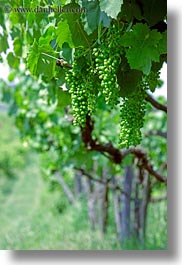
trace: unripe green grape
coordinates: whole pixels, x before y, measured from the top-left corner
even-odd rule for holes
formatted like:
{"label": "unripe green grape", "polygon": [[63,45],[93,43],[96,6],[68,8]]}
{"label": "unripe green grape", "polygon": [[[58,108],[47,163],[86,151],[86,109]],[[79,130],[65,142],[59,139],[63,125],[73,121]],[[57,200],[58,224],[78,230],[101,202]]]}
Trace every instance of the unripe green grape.
{"label": "unripe green grape", "polygon": [[159,83],[160,73],[160,71],[151,71],[149,75],[145,77],[145,82],[146,88],[151,90],[153,93],[157,87]]}
{"label": "unripe green grape", "polygon": [[84,126],[85,120],[86,122],[87,106],[87,94],[86,90],[82,85],[83,80],[82,79],[80,75],[78,75],[77,67],[76,62],[74,62],[73,67],[71,70],[72,71],[67,72],[66,76],[66,80],[70,87],[69,92],[71,95],[72,106],[74,118],[74,120],[73,124],[76,125]]}
{"label": "unripe green grape", "polygon": [[91,114],[95,109],[96,96],[94,90],[95,92],[95,86],[94,88],[93,80],[94,70],[90,71],[89,70],[91,69],[87,68],[83,70],[85,71],[80,71],[79,67],[78,66],[78,53],[79,55],[78,51],[75,55],[75,59],[73,63],[72,68],[66,75],[66,81],[69,86],[69,92],[71,95],[72,107],[74,119],[73,125],[80,125],[78,126],[84,127],[86,122],[86,117],[88,113]]}
{"label": "unripe green grape", "polygon": [[101,47],[97,49],[95,47],[93,50],[93,54],[95,58],[97,72],[100,80],[100,88],[102,88],[101,92],[104,96],[106,104],[113,106],[117,104],[118,92],[118,87],[116,75],[117,69],[116,63],[117,63],[116,57],[118,56],[112,56],[112,58],[110,57],[111,55],[109,51],[108,52],[108,47],[106,46],[102,43]]}
{"label": "unripe green grape", "polygon": [[141,129],[143,127],[145,112],[146,101],[145,100],[145,92],[142,86],[138,86],[140,87],[131,95],[123,100],[123,102],[121,106],[121,116],[120,131],[119,144],[120,148],[128,148],[131,146],[135,146],[139,144],[140,144],[142,138]]}

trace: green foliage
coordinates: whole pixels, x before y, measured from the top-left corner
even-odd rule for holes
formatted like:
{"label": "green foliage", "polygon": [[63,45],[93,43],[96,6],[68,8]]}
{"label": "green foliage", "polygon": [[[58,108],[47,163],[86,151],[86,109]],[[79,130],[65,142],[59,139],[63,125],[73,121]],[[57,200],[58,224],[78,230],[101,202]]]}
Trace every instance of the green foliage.
{"label": "green foliage", "polygon": [[[63,200],[57,192],[51,193],[46,184],[42,181],[37,168],[32,165],[37,165],[37,157],[32,158],[32,162],[30,163],[31,171],[28,165],[25,171],[26,177],[21,176],[13,190],[8,201],[6,195],[0,199],[1,201],[0,208],[2,216],[0,220],[0,234],[1,232],[0,245],[0,249],[29,250],[104,250],[161,250],[166,250],[166,205],[152,205],[149,209],[149,217],[147,220],[147,238],[146,245],[143,247],[134,239],[129,240],[124,246],[121,246],[113,233],[114,229],[112,217],[109,226],[109,230],[106,235],[102,235],[98,230],[90,232],[89,225],[87,218],[87,207],[83,198],[77,203],[76,207],[62,205],[61,208],[63,211],[61,215],[56,211],[55,206]],[[31,177],[33,172],[34,178]],[[28,176],[29,181],[26,180]],[[18,201],[20,203],[13,203]]]}
{"label": "green foliage", "polygon": [[[133,0],[115,1],[95,0],[63,1],[61,6],[66,9],[85,8],[87,12],[39,13],[20,13],[0,14],[0,18],[3,32],[0,36],[0,50],[3,54],[0,58],[1,62],[6,55],[6,60],[12,70],[8,77],[9,83],[1,82],[1,99],[9,104],[9,113],[14,116],[15,122],[25,146],[32,146],[43,155],[42,165],[45,179],[49,184],[47,189],[39,176],[37,157],[30,159],[14,186],[9,191],[13,193],[9,200],[2,195],[0,206],[3,218],[0,222],[1,234],[0,244],[3,248],[24,249],[122,249],[116,238],[112,206],[109,210],[108,234],[104,237],[97,231],[90,233],[88,219],[86,199],[83,195],[76,208],[68,206],[68,201],[62,189],[53,177],[53,172],[58,171],[64,174],[64,180],[69,187],[73,189],[75,167],[79,167],[100,179],[104,168],[113,176],[123,176],[126,165],[140,166],[139,158],[134,159],[133,154],[126,156],[121,165],[114,162],[109,155],[98,148],[102,145],[106,150],[114,147],[118,149],[140,144],[142,149],[146,150],[147,156],[156,171],[160,168],[160,173],[166,175],[166,138],[150,133],[154,131],[166,131],[166,115],[152,109],[150,105],[145,103],[145,91],[149,89],[152,93],[160,85],[159,74],[166,57],[166,31],[161,27],[161,23],[165,27],[166,6],[163,0],[159,3],[155,1]],[[166,235],[165,204],[161,209],[162,223],[156,213],[160,210],[156,205],[149,209],[146,243],[145,249],[166,249]],[[17,155],[18,146],[14,146],[13,151],[9,147],[7,156],[3,148],[3,158],[9,159],[8,163],[2,160],[5,165],[1,173],[5,175],[5,169],[21,164]],[[92,123],[87,134],[98,149],[94,151],[89,144],[83,143],[83,129],[87,116],[91,116]],[[153,180],[151,175],[151,195],[157,197],[166,189],[165,185]],[[56,58],[63,58],[72,65],[72,70],[56,66],[56,60],[48,56]],[[142,245],[131,239],[125,249],[142,249]],[[8,51],[7,31],[13,42],[13,51]],[[40,1],[27,2],[23,2],[33,8],[40,4]],[[61,3],[58,1],[50,1],[49,5],[54,8]],[[43,0],[40,5],[46,7],[48,3]],[[16,7],[18,1],[12,1],[11,6]],[[158,98],[160,102],[166,104],[163,98]],[[21,203],[13,205],[16,200]],[[17,162],[11,165],[12,160]],[[109,199],[113,199],[109,193]],[[161,229],[155,229],[161,225]]]}
{"label": "green foliage", "polygon": [[[160,202],[157,207],[154,205],[150,204],[148,209],[147,222],[146,232],[147,234],[146,241],[146,245],[147,249],[153,250],[162,249],[164,250],[167,249],[167,226],[166,228],[167,220],[167,206],[166,202]],[[159,224],[156,220],[160,220],[160,226]],[[153,233],[154,231],[158,231],[158,233]],[[158,208],[157,210],[155,209]]]}
{"label": "green foliage", "polygon": [[[0,157],[0,172],[1,178],[12,178],[16,176],[16,171],[24,166],[26,154],[27,152],[25,148],[23,147],[18,138],[18,134],[17,129],[16,131],[14,127],[12,131],[13,123],[9,118],[8,118],[6,114],[2,113],[0,113],[0,128],[1,132],[0,143],[1,148]],[[14,135],[14,137],[12,137],[12,132]]]}
{"label": "green foliage", "polygon": [[21,38],[17,37],[13,40],[15,41],[13,43],[15,55],[18,56],[22,56],[22,50],[23,48],[21,44]]}
{"label": "green foliage", "polygon": [[4,35],[0,34],[0,52],[6,52],[6,51],[8,48],[9,47],[7,39],[7,34]]}
{"label": "green foliage", "polygon": [[121,250],[125,249],[136,250],[166,249],[166,204],[162,203],[159,205],[150,205],[146,232],[147,236],[146,244],[143,248],[136,240],[132,239],[122,246],[121,246],[116,237],[112,211],[110,211],[108,230],[107,234],[103,235],[97,230],[90,232],[88,217],[87,205],[84,197],[78,201],[76,207],[71,206],[66,203],[64,195],[60,192],[60,188],[54,189],[54,193],[50,189],[50,185],[44,182],[40,176],[39,165],[39,158],[36,154],[31,154],[29,161],[25,166],[23,171],[19,172],[18,178],[13,186],[10,194],[5,193],[0,198],[0,209],[1,213],[0,226],[0,249],[28,250],[85,250]]}
{"label": "green foliage", "polygon": [[155,25],[156,24],[160,21],[162,21],[164,20],[166,16],[167,2],[166,0],[156,1],[158,0],[145,1],[147,0],[142,0],[138,1],[143,5],[144,16],[146,20],[149,24],[151,26]]}
{"label": "green foliage", "polygon": [[[70,105],[70,98],[68,93],[54,88],[54,86],[58,86],[65,87],[65,69],[57,70],[55,60],[41,53],[45,53],[53,56],[62,55],[72,63],[74,61],[73,65],[78,65],[78,69],[69,72],[68,76],[75,72],[75,76],[72,80],[68,88],[72,87],[69,92],[72,94],[72,102],[73,112],[75,119],[74,123],[84,126],[86,114],[93,115],[99,104],[103,105],[103,100],[112,107],[123,98],[128,98],[135,94],[140,93],[139,88],[142,80],[144,89],[149,89],[153,92],[156,87],[160,85],[159,78],[159,72],[162,65],[161,54],[166,53],[166,32],[161,33],[157,25],[165,19],[166,6],[165,5],[153,15],[153,11],[156,7],[158,1],[151,1],[148,3],[145,1],[117,1],[117,4],[112,1],[87,1],[85,0],[78,3],[67,1],[61,2],[65,10],[84,8],[88,11],[84,13],[68,12],[59,14],[55,13],[54,16],[43,14],[27,14],[23,13],[19,14],[11,13],[10,18],[11,36],[13,40],[14,50],[14,55],[11,51],[7,57],[9,65],[13,68],[17,68],[19,64],[19,57],[23,52],[20,42],[25,45],[28,52],[27,67],[35,77],[51,83],[47,100],[53,103],[57,101],[60,107],[66,107]],[[45,120],[48,115],[42,109],[39,111],[31,110],[29,114],[29,122],[26,121],[22,126],[21,118],[27,116],[21,112],[21,117],[17,122],[22,129],[26,131],[25,135],[33,125],[32,116],[40,117],[41,115]],[[16,101],[13,108],[16,109],[16,104],[21,101],[24,96],[20,91],[16,91],[15,96]],[[4,29],[4,34],[1,35],[3,46],[2,51],[6,50],[7,46],[7,33]],[[7,101],[12,94],[5,89],[4,97]],[[24,103],[23,112],[27,112],[27,107]],[[37,3],[31,3],[31,7],[35,8]],[[16,25],[21,21],[21,26],[20,30]],[[13,80],[14,74],[9,76],[9,80]],[[154,68],[157,61],[159,68]],[[35,99],[35,93],[31,93],[31,88],[30,93]],[[82,53],[77,57],[77,51]],[[26,96],[27,100],[30,101],[30,97]],[[58,2],[53,2],[54,7]],[[135,109],[134,104],[130,109]],[[132,131],[132,125],[128,130]],[[41,133],[42,136],[47,134]],[[16,6],[14,2],[12,6]]]}
{"label": "green foliage", "polygon": [[35,42],[37,41],[35,39],[31,49],[31,54],[30,52],[27,61],[27,65],[29,68],[32,75],[36,75],[37,76],[42,75],[48,79],[48,80],[52,79],[55,73],[55,67],[56,61],[51,58],[45,56],[45,55],[41,53],[44,52],[54,55],[54,51],[48,43],[49,42],[49,38],[45,38],[45,40],[43,37],[39,39],[39,43]]}
{"label": "green foliage", "polygon": [[73,41],[71,36],[72,36],[70,31],[69,26],[66,20],[64,21],[60,21],[58,24],[57,33],[56,31],[57,37],[57,42],[59,45],[61,49],[63,44],[65,42],[67,42],[72,49],[74,46]]}
{"label": "green foliage", "polygon": [[111,17],[116,19],[119,12],[120,12],[121,6],[123,4],[123,0],[100,0],[100,5],[101,11],[104,11],[108,16],[112,16]]}
{"label": "green foliage", "polygon": [[[163,167],[166,163],[166,156],[167,150],[166,141],[165,137],[161,137],[160,135],[153,135],[149,133],[155,131],[160,131],[165,133],[167,130],[167,123],[166,114],[159,111],[151,110],[151,106],[147,105],[146,115],[145,120],[143,131],[143,134],[147,136],[143,138],[142,142],[142,146],[143,146],[148,149],[150,159],[153,161],[156,169],[163,165]],[[162,97],[160,98],[159,96],[158,101],[163,104],[166,104],[166,100]],[[162,174],[166,174],[168,170],[164,167],[162,171]]]}
{"label": "green foliage", "polygon": [[119,86],[119,95],[123,98],[129,96],[137,90],[138,85],[140,82],[142,77],[142,73],[141,72],[136,70],[120,71],[120,69],[118,69],[117,79]]}
{"label": "green foliage", "polygon": [[18,59],[15,55],[14,57],[14,55],[11,51],[7,56],[7,59],[8,63],[11,68],[17,69],[20,63],[19,57]]}
{"label": "green foliage", "polygon": [[147,24],[141,24],[139,23],[133,27],[132,31],[126,32],[121,38],[121,45],[125,47],[129,47],[129,48],[126,52],[126,56],[130,65],[131,69],[141,70],[144,74],[148,75],[150,72],[152,64],[152,62],[159,62],[161,53],[160,52],[160,45],[162,38],[162,34],[154,30],[151,31]]}
{"label": "green foliage", "polygon": [[[7,57],[8,62],[11,67],[15,69],[19,66],[20,57],[26,52],[21,47],[20,43],[24,44],[28,52],[27,63],[27,67],[32,75],[47,82],[54,81],[57,86],[65,87],[65,69],[58,70],[56,66],[56,60],[48,56],[58,57],[62,56],[71,63],[78,66],[77,70],[73,69],[67,75],[71,76],[74,72],[76,77],[73,78],[69,77],[67,81],[68,90],[72,96],[72,102],[73,114],[75,119],[74,123],[78,125],[84,126],[87,114],[92,115],[96,109],[97,103],[102,99],[113,108],[123,98],[128,97],[135,93],[140,93],[139,87],[142,80],[144,89],[149,89],[153,92],[156,87],[160,85],[158,74],[162,65],[161,55],[166,54],[166,32],[161,31],[160,27],[160,23],[164,22],[166,10],[166,5],[162,2],[165,5],[160,10],[156,8],[157,1],[128,1],[112,1],[98,0],[92,1],[85,0],[81,1],[62,1],[62,7],[64,11],[60,14],[56,13],[47,15],[42,13],[38,16],[32,13],[10,14],[10,22],[12,30],[11,35],[13,40],[14,50],[14,55],[11,51]],[[6,51],[7,47],[7,34],[5,30],[3,35],[1,35],[2,43],[1,51]],[[56,95],[61,107],[70,104],[69,95],[64,105],[62,98],[63,94],[58,92]],[[160,68],[154,69],[153,64],[160,63]],[[75,10],[84,10],[87,12],[72,12],[73,8]],[[32,8],[36,8],[36,3],[31,3]],[[21,23],[21,28],[18,30],[17,23]],[[52,7],[56,7],[57,3],[53,1]],[[155,16],[152,12],[156,9]],[[78,72],[82,69],[82,73]],[[80,53],[77,57],[77,52]]]}
{"label": "green foliage", "polygon": [[[61,14],[61,19],[59,23],[58,24],[57,33],[56,31],[57,37],[57,41],[60,47],[61,49],[64,42],[67,42],[71,48],[78,47],[87,47],[89,46],[89,42],[87,34],[84,30],[82,23],[80,21],[80,13],[73,12],[70,12]],[[79,5],[75,3],[70,3],[72,4],[65,5],[64,8],[69,10],[74,9],[78,9],[78,11],[80,7]]]}
{"label": "green foliage", "polygon": [[82,20],[84,24],[84,28],[88,35],[94,32],[94,30],[96,30],[101,23],[104,27],[109,27],[111,19],[110,18],[105,12],[101,11],[98,0],[91,1],[87,0],[84,0],[82,4],[82,5],[87,11]]}
{"label": "green foliage", "polygon": [[141,20],[142,18],[142,11],[139,4],[136,0],[124,0],[123,6],[121,10],[120,17],[123,17],[126,21],[131,22],[135,19]]}

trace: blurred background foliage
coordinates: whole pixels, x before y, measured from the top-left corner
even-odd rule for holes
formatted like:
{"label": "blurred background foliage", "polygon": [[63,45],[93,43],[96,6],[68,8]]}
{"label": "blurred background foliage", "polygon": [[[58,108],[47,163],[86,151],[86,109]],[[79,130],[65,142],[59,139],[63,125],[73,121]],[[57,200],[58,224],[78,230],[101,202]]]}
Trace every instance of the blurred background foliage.
{"label": "blurred background foliage", "polygon": [[[106,30],[112,20],[122,20],[124,15],[125,26],[127,32],[135,23],[142,24],[143,18],[150,28],[161,27],[158,22],[165,21],[165,1],[132,1],[132,10],[130,1],[124,1],[122,12],[118,13],[118,6],[123,1],[115,1],[116,5],[110,7],[111,1],[77,1],[80,6],[88,8],[88,15],[82,14],[76,14],[81,30],[88,41],[87,44],[79,34],[75,34],[74,14],[69,16],[43,12],[39,14],[22,12],[0,13],[0,36],[1,70],[8,65],[9,69],[7,80],[1,79],[0,88],[0,249],[7,249],[28,250],[32,249],[51,250],[124,250],[167,250],[167,211],[166,176],[167,172],[166,143],[167,119],[166,112],[156,108],[148,101],[144,128],[142,130],[144,136],[140,146],[135,149],[124,150],[118,150],[118,143],[120,112],[118,105],[112,109],[99,98],[97,106],[97,112],[93,115],[94,129],[90,130],[92,134],[92,139],[107,149],[112,148],[120,154],[126,154],[120,163],[115,163],[113,159],[108,153],[97,150],[91,150],[83,143],[82,130],[79,126],[73,126],[73,120],[70,95],[65,85],[65,69],[56,66],[56,60],[43,57],[42,52],[59,57],[63,56],[69,63],[73,62],[74,47],[91,44],[95,40],[99,41],[99,29],[101,20]],[[28,6],[35,9],[38,5],[47,6],[46,1],[23,1]],[[11,9],[22,5],[22,0],[11,1]],[[160,97],[154,99],[162,105],[166,105],[166,98]],[[157,90],[162,85],[159,79],[150,90]],[[75,1],[69,1],[63,0],[61,4],[75,5]],[[151,15],[151,2],[158,12]],[[161,57],[159,63],[156,67],[161,68],[165,58]],[[141,4],[145,10],[142,16],[140,8]],[[60,1],[49,1],[54,6]],[[144,161],[150,170],[143,167]],[[160,181],[160,176],[164,177],[164,181]],[[97,12],[91,12],[94,7]],[[66,31],[62,32],[64,24]]]}

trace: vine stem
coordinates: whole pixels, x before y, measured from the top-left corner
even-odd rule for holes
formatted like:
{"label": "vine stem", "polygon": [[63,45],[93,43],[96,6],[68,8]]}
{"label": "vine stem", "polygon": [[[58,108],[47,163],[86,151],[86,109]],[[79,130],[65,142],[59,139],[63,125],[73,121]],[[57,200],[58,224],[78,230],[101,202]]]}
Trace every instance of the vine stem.
{"label": "vine stem", "polygon": [[47,54],[43,52],[41,54],[45,55],[51,58],[56,60],[57,61],[59,59],[51,55]]}
{"label": "vine stem", "polygon": [[164,105],[155,100],[152,96],[147,93],[146,94],[146,99],[145,97],[146,101],[147,101],[151,103],[154,107],[167,113],[167,106]]}
{"label": "vine stem", "polygon": [[85,146],[89,151],[97,151],[103,154],[106,153],[108,154],[110,159],[116,164],[121,164],[122,160],[128,155],[131,154],[133,155],[140,160],[141,167],[146,170],[159,181],[167,184],[167,181],[166,177],[162,176],[161,174],[154,170],[153,166],[150,162],[145,151],[139,148],[132,148],[132,147],[126,150],[122,150],[118,149],[112,145],[112,143],[105,144],[99,143],[98,139],[93,139],[92,134],[92,133],[94,129],[94,123],[90,116],[88,115],[87,114],[86,125],[84,128],[81,128],[82,135],[82,139]]}

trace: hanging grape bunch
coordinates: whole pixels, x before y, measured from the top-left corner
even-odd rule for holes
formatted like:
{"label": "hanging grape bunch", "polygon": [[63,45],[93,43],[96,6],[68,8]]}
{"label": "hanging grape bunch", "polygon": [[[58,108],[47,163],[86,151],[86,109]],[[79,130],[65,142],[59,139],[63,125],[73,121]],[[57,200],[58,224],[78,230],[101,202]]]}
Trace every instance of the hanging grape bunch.
{"label": "hanging grape bunch", "polygon": [[134,146],[138,145],[141,141],[142,137],[141,132],[141,128],[143,127],[145,112],[146,103],[145,98],[145,91],[142,86],[139,86],[137,91],[132,94],[129,96],[123,99],[123,101],[121,105],[121,113],[120,111],[121,121],[120,126],[121,128],[119,140],[119,146],[122,148],[129,148],[130,146]]}
{"label": "hanging grape bunch", "polygon": [[80,75],[80,72],[77,66],[77,64],[76,59],[73,63],[71,71],[67,72],[67,74],[65,78],[69,85],[70,89],[69,91],[71,95],[72,105],[73,112],[74,116],[74,125],[78,125],[83,126],[85,123],[86,119],[86,115],[88,111],[87,96],[88,98],[87,92],[85,88],[84,78]]}
{"label": "hanging grape bunch", "polygon": [[66,77],[65,78],[70,88],[69,91],[70,95],[71,93],[72,106],[74,118],[74,125],[78,125],[82,127],[84,127],[86,121],[86,117],[87,113],[92,114],[94,110],[95,104],[95,93],[93,83],[91,79],[90,81],[90,73],[88,70],[87,65],[84,66],[84,69],[80,69],[79,64],[77,59],[80,58],[81,53],[82,52],[78,51],[75,54],[75,59],[72,65],[72,69],[66,73]]}
{"label": "hanging grape bunch", "polygon": [[156,87],[159,86],[160,86],[160,71],[151,71],[149,75],[145,77],[145,82],[146,88],[150,89],[153,93],[154,92]]}
{"label": "hanging grape bunch", "polygon": [[100,49],[94,48],[93,50],[93,54],[95,57],[96,65],[96,69],[98,73],[100,81],[100,85],[101,91],[105,99],[106,104],[113,106],[118,103],[117,102],[118,97],[117,90],[118,86],[116,78],[116,71],[118,63],[118,62],[115,58],[110,56],[109,50],[107,50],[105,46],[101,46],[101,48]]}

